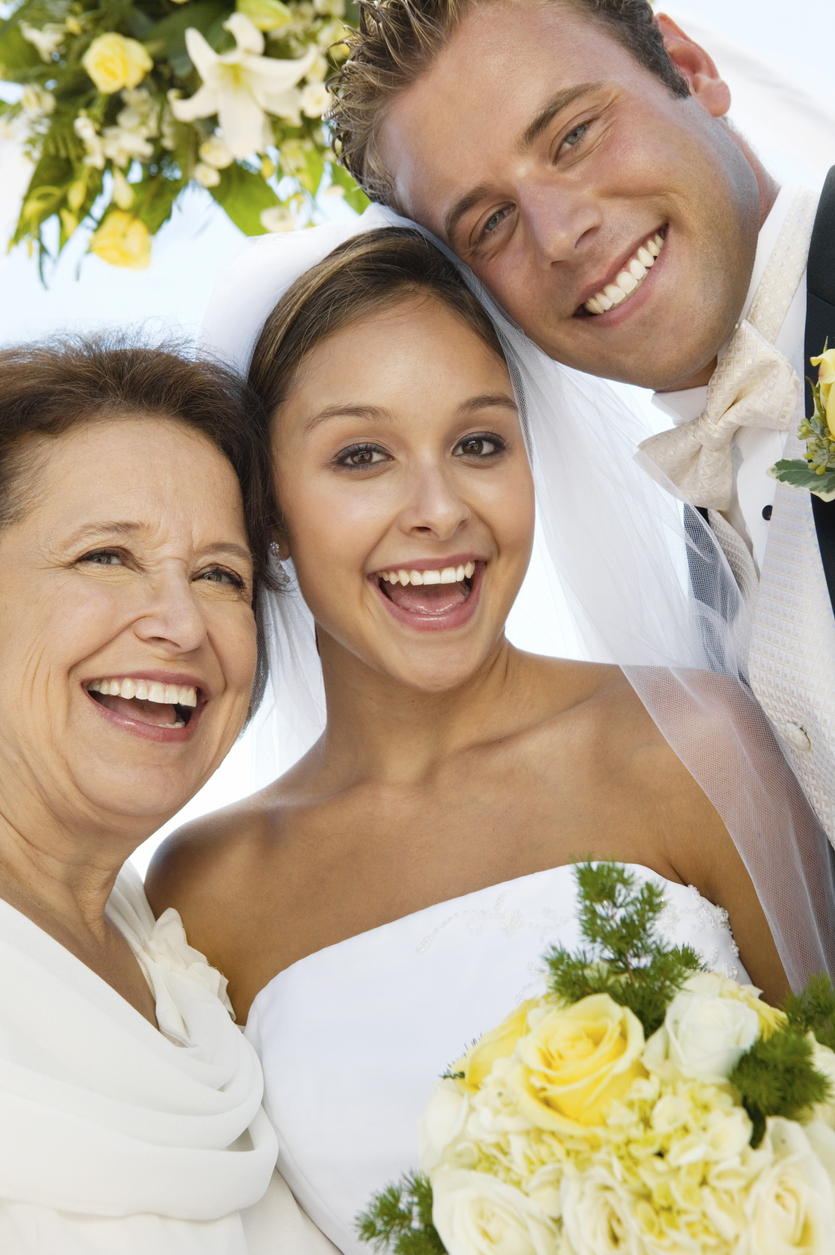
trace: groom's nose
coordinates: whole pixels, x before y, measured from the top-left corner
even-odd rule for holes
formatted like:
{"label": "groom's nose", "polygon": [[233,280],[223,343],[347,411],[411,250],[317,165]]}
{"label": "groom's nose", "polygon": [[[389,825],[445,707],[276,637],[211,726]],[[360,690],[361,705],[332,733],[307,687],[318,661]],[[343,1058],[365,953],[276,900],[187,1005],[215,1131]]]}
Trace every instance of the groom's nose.
{"label": "groom's nose", "polygon": [[522,220],[536,260],[542,267],[549,267],[555,263],[577,260],[585,243],[590,243],[601,221],[601,209],[582,190],[557,186],[545,177],[528,180],[519,198]]}

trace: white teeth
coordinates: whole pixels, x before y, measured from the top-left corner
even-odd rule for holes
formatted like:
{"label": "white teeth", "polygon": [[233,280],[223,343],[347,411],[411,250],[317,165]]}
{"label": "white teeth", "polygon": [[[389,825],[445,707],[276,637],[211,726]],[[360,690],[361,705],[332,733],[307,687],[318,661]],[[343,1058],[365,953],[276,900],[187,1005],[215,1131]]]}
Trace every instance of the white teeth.
{"label": "white teeth", "polygon": [[[393,584],[412,585],[429,585],[455,583],[473,576],[475,569],[475,562],[469,562],[455,567],[421,571],[399,569],[395,571],[380,572],[380,578]],[[180,704],[187,704],[196,705],[196,695],[194,701],[187,703],[181,700]]]}
{"label": "white teeth", "polygon": [[616,283],[623,291],[627,295],[631,294],[638,286],[638,280],[629,272],[624,270],[619,273],[616,278]]}
{"label": "white teeth", "polygon": [[599,314],[619,304],[639,286],[654,263],[664,244],[664,237],[659,233],[639,247],[636,253],[626,266],[616,277],[614,283],[609,284],[601,291],[596,293],[584,303],[584,308],[593,315]]}
{"label": "white teeth", "polygon": [[164,685],[156,682],[149,685],[143,680],[123,679],[107,679],[91,681],[87,686],[89,691],[130,699],[149,700],[163,704],[197,707],[197,691],[194,686]]}

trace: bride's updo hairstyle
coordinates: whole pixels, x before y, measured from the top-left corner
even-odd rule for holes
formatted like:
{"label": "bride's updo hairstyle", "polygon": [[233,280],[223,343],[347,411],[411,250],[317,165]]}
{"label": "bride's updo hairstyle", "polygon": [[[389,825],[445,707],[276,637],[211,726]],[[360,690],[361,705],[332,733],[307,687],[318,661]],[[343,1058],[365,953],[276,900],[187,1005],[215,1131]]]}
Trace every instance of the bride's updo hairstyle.
{"label": "bride's updo hairstyle", "polygon": [[428,296],[442,303],[475,333],[504,364],[505,357],[493,323],[473,293],[468,289],[455,266],[417,230],[392,226],[352,237],[295,280],[267,318],[256,344],[248,377],[266,412],[271,416],[291,393],[296,373],[307,355],[326,338],[358,320],[389,307],[410,296]]}

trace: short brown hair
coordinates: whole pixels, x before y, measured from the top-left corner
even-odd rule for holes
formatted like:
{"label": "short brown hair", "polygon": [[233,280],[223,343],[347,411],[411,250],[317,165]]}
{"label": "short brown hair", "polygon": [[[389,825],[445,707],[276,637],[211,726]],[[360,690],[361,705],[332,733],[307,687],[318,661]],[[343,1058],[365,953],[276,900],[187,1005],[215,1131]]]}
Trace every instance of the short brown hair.
{"label": "short brown hair", "polygon": [[[258,416],[258,400],[240,377],[215,362],[195,359],[184,350],[138,344],[119,334],[90,337],[72,336],[0,350],[0,528],[19,520],[33,497],[29,470],[36,474],[38,463],[29,456],[37,438],[56,438],[87,422],[141,416],[174,420],[200,433],[225,457],[236,474],[241,490],[245,525],[254,565],[253,606],[260,626],[259,593],[270,584],[269,557],[275,518],[264,423]],[[267,673],[259,626],[259,663],[253,695],[254,706],[262,695]]]}
{"label": "short brown hair", "polygon": [[[382,161],[378,143],[380,125],[392,100],[430,68],[472,6],[489,0],[359,0],[359,29],[347,40],[351,52],[329,84],[335,101],[328,115],[339,160],[371,199],[396,206],[392,181]],[[630,52],[636,61],[665,84],[675,96],[687,97],[690,93],[686,82],[678,72],[668,54],[648,0],[560,0],[606,25],[615,39]]]}
{"label": "short brown hair", "polygon": [[390,306],[410,294],[433,296],[459,317],[503,361],[503,350],[490,318],[463,280],[454,263],[433,246],[419,230],[391,226],[360,234],[343,243],[291,285],[265,322],[254,351],[248,380],[261,401],[262,411],[271,416],[289,394],[298,368],[312,349],[330,335],[366,315]]}

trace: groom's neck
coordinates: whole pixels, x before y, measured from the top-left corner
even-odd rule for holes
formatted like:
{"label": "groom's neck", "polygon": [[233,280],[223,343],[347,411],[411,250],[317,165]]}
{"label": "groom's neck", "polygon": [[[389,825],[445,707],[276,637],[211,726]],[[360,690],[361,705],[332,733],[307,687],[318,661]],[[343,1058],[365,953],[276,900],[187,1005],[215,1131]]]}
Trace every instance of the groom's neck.
{"label": "groom's neck", "polygon": [[[780,189],[779,184],[766,169],[746,140],[740,135],[726,118],[723,123],[727,128],[731,138],[745,156],[756,177],[759,194],[760,209],[759,228],[761,229],[773,207]],[[675,390],[679,391],[707,385],[716,367],[718,358],[714,357],[688,380],[683,383],[678,383]],[[737,318],[742,312],[741,306],[737,313]]]}

